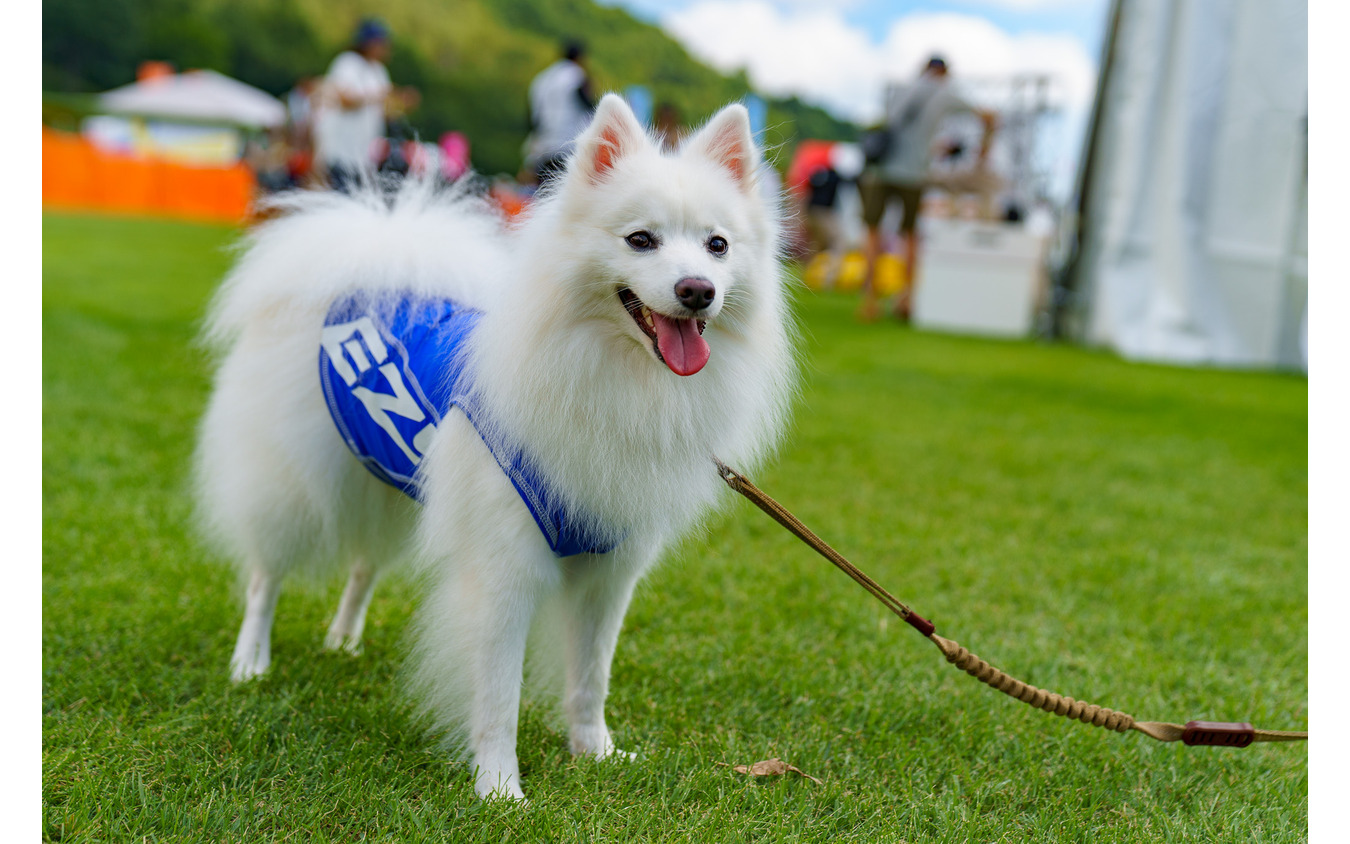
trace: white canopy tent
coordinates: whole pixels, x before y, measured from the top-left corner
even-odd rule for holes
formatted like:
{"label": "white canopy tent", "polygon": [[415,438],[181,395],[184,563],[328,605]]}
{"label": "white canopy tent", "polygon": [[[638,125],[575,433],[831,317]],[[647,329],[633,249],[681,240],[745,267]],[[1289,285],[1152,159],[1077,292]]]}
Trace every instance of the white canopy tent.
{"label": "white canopy tent", "polygon": [[108,113],[167,121],[220,124],[248,128],[274,128],[282,125],[286,118],[286,108],[280,100],[257,88],[211,70],[194,70],[183,73],[151,78],[114,89],[100,95],[99,106]]}
{"label": "white canopy tent", "polygon": [[1072,283],[1086,301],[1084,339],[1135,359],[1245,367],[1306,368],[1307,256],[1307,10],[1305,2],[1273,3],[1266,0],[1117,0],[1095,129],[1087,162],[1080,251]]}
{"label": "white canopy tent", "polygon": [[81,132],[100,148],[114,152],[147,154],[191,164],[206,165],[232,164],[240,159],[244,149],[244,132],[282,126],[287,118],[286,108],[279,99],[237,80],[209,70],[196,70],[178,74],[155,75],[99,95],[99,107],[104,113],[85,118]]}

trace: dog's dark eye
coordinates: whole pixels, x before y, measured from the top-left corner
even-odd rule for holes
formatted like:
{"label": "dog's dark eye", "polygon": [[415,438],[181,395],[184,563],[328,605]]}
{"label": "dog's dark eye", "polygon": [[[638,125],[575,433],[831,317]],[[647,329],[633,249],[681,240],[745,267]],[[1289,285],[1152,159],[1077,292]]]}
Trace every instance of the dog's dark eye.
{"label": "dog's dark eye", "polygon": [[629,246],[638,251],[649,251],[657,248],[658,242],[652,234],[644,230],[640,230],[628,235],[625,239]]}
{"label": "dog's dark eye", "polygon": [[726,239],[720,236],[713,236],[707,242],[706,247],[710,253],[718,256],[726,254],[728,247],[728,243]]}

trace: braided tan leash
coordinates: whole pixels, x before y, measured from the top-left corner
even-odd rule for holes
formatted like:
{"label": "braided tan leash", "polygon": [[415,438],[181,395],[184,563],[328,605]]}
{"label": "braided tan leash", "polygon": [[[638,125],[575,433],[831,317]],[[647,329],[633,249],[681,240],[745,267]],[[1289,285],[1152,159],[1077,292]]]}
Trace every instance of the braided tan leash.
{"label": "braided tan leash", "polygon": [[1255,742],[1307,741],[1308,732],[1257,730],[1248,723],[1190,721],[1185,726],[1163,722],[1142,722],[1125,713],[1080,701],[1029,685],[992,666],[956,642],[936,634],[934,625],[897,599],[822,540],[780,504],[759,489],[744,476],[713,458],[723,481],[847,574],[888,608],[934,643],[949,662],[987,685],[1034,707],[1054,714],[1123,733],[1133,729],[1162,742],[1179,741],[1191,746],[1202,745],[1245,747]]}

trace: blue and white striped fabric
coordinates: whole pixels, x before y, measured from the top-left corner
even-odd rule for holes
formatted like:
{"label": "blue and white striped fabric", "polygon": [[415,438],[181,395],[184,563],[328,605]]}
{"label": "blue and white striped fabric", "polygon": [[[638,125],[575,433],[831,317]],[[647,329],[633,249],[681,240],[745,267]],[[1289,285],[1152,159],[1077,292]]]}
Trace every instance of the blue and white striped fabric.
{"label": "blue and white striped fabric", "polygon": [[448,299],[425,299],[402,295],[375,296],[360,291],[334,302],[326,317],[319,352],[319,373],[326,402],[337,428],[351,451],[374,476],[417,499],[416,472],[437,425],[452,407],[458,407],[475,428],[527,506],[554,554],[561,557],[582,553],[606,553],[617,544],[617,538],[598,536],[561,507],[543,480],[530,470],[519,448],[501,446],[484,436],[465,366],[465,347],[482,314]]}

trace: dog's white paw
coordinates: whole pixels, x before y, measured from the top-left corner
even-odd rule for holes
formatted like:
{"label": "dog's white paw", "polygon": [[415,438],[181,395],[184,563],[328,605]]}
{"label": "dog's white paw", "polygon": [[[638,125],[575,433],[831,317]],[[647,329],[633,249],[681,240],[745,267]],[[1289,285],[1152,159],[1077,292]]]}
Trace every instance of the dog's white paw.
{"label": "dog's white paw", "polygon": [[573,755],[588,755],[601,760],[634,761],[637,757],[636,753],[618,749],[612,739],[611,735],[606,727],[588,727],[574,726],[571,730],[569,745]]}
{"label": "dog's white paw", "polygon": [[268,670],[270,660],[266,659],[244,659],[236,658],[231,660],[231,681],[237,684],[245,682],[261,676]]}
{"label": "dog's white paw", "polygon": [[268,642],[258,641],[242,635],[231,658],[231,680],[235,683],[241,683],[259,677],[267,671],[270,665],[270,648]]}
{"label": "dog's white paw", "polygon": [[476,772],[474,789],[479,798],[485,800],[508,800],[515,801],[521,805],[529,804],[518,784],[518,775],[507,774],[499,771],[485,771],[480,768]]}
{"label": "dog's white paw", "polygon": [[324,649],[328,651],[340,651],[358,657],[363,651],[363,643],[360,637],[352,637],[341,632],[330,629],[325,636]]}

